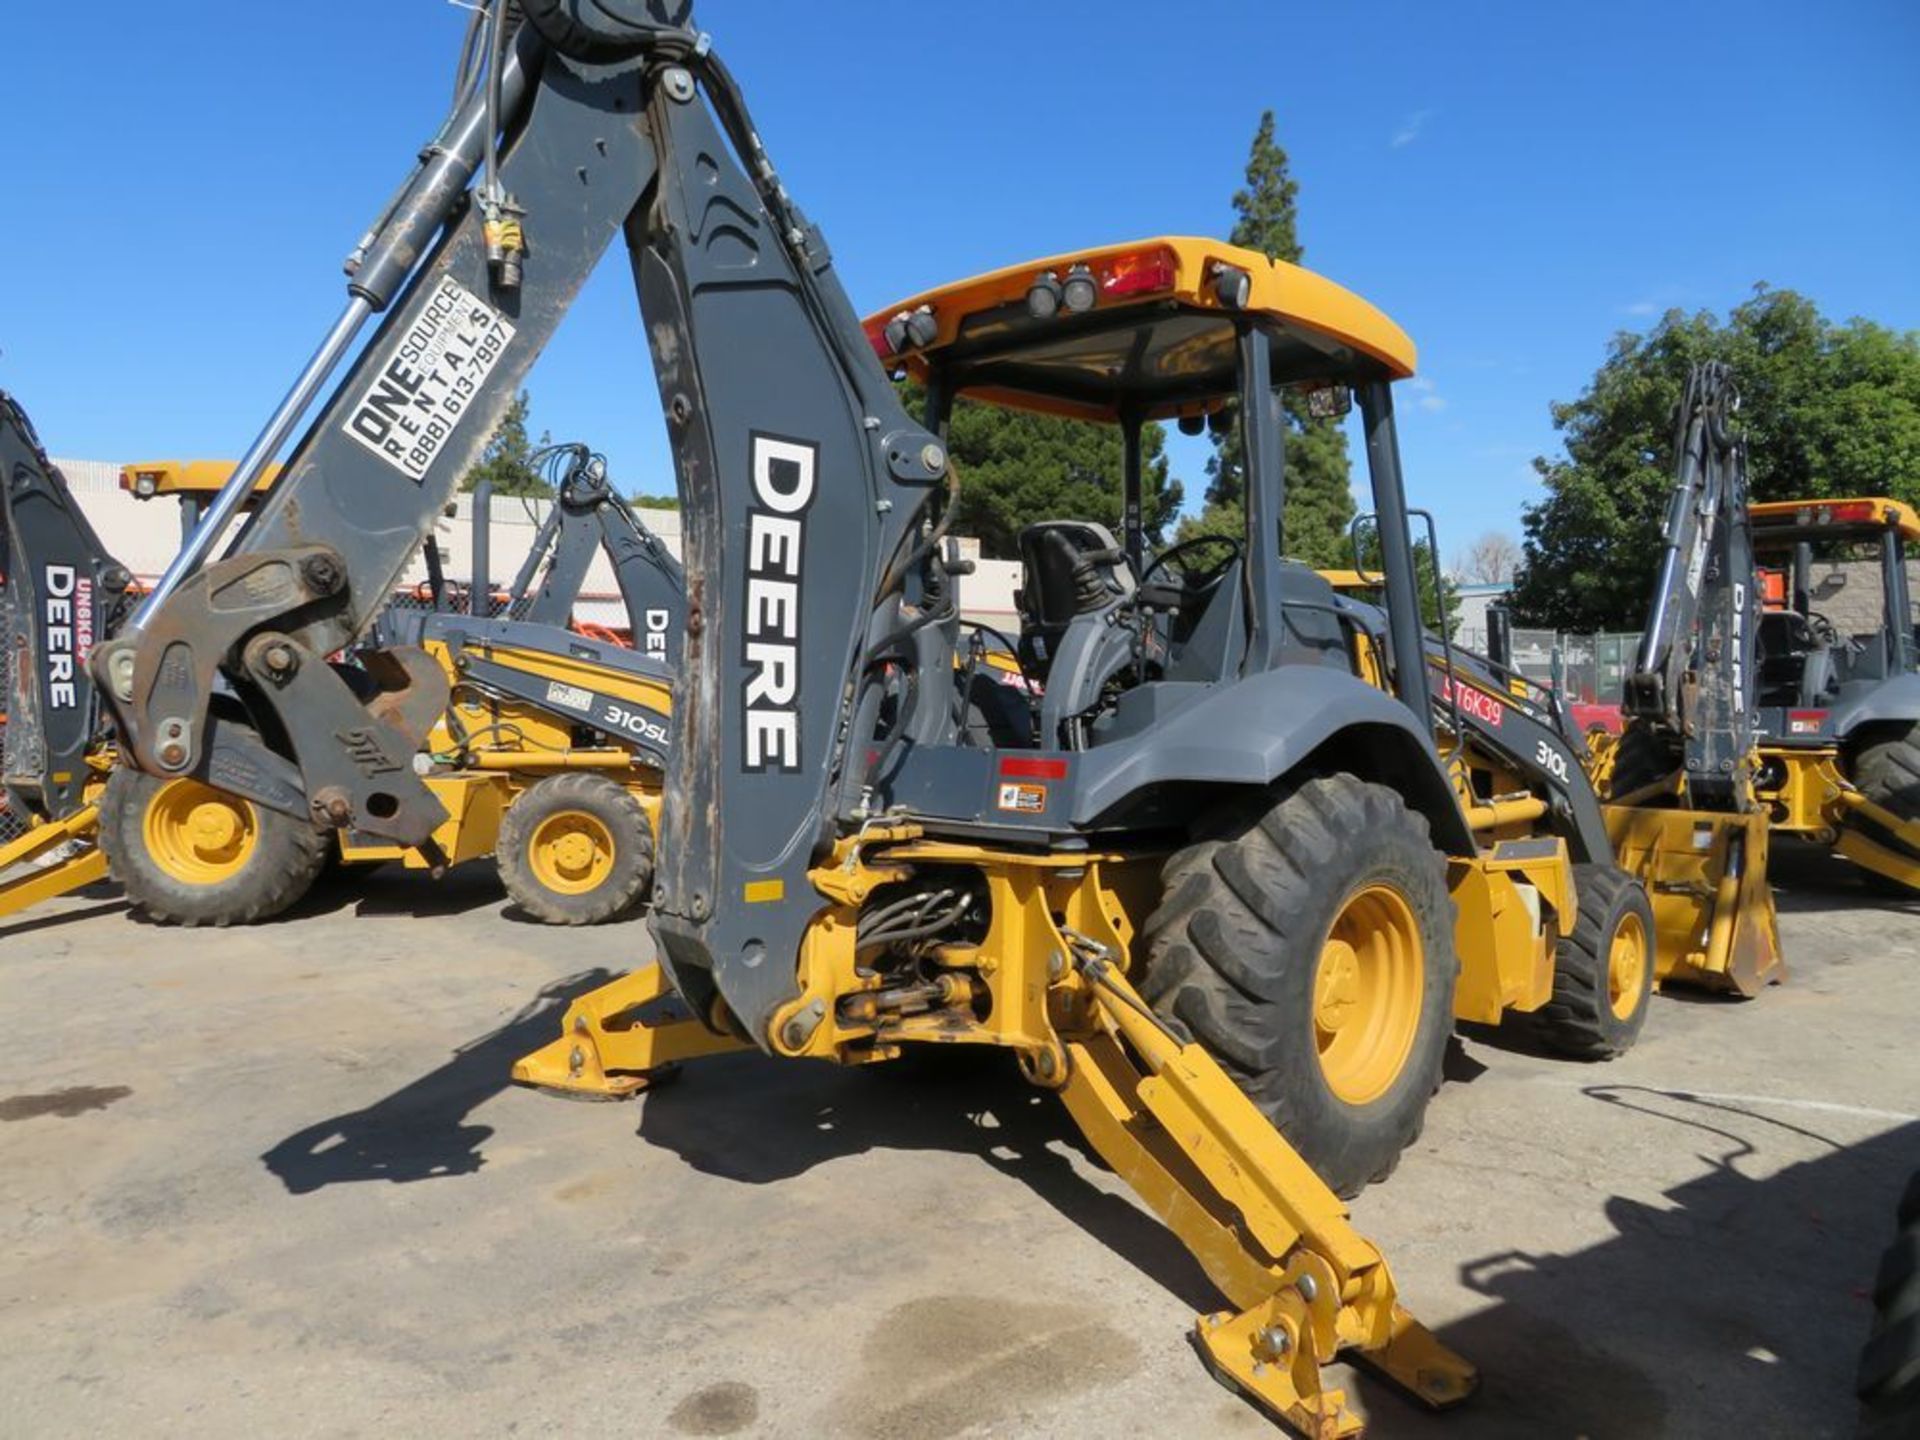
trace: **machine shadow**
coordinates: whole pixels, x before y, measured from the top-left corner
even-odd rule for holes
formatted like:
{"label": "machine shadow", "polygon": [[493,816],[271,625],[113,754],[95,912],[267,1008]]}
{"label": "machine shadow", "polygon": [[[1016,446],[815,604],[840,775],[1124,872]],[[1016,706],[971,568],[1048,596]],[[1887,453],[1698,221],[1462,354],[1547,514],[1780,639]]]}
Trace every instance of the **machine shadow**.
{"label": "machine shadow", "polygon": [[829,1161],[879,1149],[972,1155],[1026,1186],[1063,1216],[1197,1311],[1217,1308],[1221,1300],[1197,1262],[1160,1222],[1125,1196],[1104,1191],[1075,1170],[1072,1154],[1104,1170],[1057,1099],[1023,1081],[1010,1054],[955,1046],[864,1069],[778,1061],[754,1053],[717,1057],[690,1066],[683,1081],[645,1096],[637,1135],[671,1152],[702,1173],[757,1186],[787,1180]]}
{"label": "machine shadow", "polygon": [[1584,1436],[1591,1440],[1652,1440],[1660,1436],[1852,1434],[1852,1376],[1869,1321],[1868,1295],[1880,1252],[1893,1234],[1893,1208],[1906,1178],[1920,1162],[1920,1124],[1906,1125],[1862,1143],[1833,1149],[1760,1180],[1742,1173],[1754,1145],[1718,1122],[1781,1126],[1773,1117],[1694,1097],[1679,1101],[1624,1086],[1595,1086],[1586,1093],[1604,1103],[1633,1106],[1700,1131],[1708,1172],[1667,1192],[1661,1204],[1616,1195],[1603,1202],[1614,1236],[1572,1255],[1496,1252],[1462,1264],[1461,1281],[1490,1304],[1467,1318],[1439,1327],[1440,1338],[1481,1367],[1482,1391],[1452,1417],[1419,1411],[1386,1386],[1361,1378],[1374,1440],[1422,1440],[1447,1435],[1503,1440]]}
{"label": "machine shadow", "polygon": [[260,1158],[291,1194],[302,1195],[336,1184],[369,1181],[405,1183],[478,1173],[486,1161],[481,1148],[494,1132],[491,1126],[466,1123],[468,1114],[509,1086],[512,1062],[552,1039],[571,1000],[613,979],[610,971],[595,968],[549,985],[505,1025],[459,1048],[445,1063],[370,1106],[318,1122],[278,1142]]}
{"label": "machine shadow", "polygon": [[102,882],[74,893],[79,897],[92,902],[83,909],[68,909],[56,914],[41,914],[25,920],[0,926],[0,942],[41,931],[53,929],[115,914],[131,914],[130,904],[120,897],[119,887]]}
{"label": "machine shadow", "polygon": [[1910,895],[1872,888],[1872,881],[1850,862],[1814,846],[1776,839],[1770,852],[1769,879],[1774,891],[1776,908],[1781,913],[1880,911],[1911,914],[1920,913],[1920,895]]}
{"label": "machine shadow", "polygon": [[351,910],[356,916],[402,916],[414,918],[449,918],[501,903],[505,894],[490,864],[471,864],[457,867],[438,879],[421,870],[409,870],[397,862],[347,865],[335,864],[321,875],[307,895],[279,916],[262,923],[271,924],[311,919]]}

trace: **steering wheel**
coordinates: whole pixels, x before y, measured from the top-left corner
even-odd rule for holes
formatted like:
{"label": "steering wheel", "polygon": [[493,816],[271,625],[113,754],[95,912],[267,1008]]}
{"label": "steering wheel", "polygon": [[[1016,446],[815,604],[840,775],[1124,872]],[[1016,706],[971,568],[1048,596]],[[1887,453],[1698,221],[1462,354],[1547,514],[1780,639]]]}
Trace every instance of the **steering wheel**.
{"label": "steering wheel", "polygon": [[[1205,534],[1179,543],[1163,551],[1146,565],[1138,578],[1142,587],[1158,572],[1165,569],[1175,572],[1181,589],[1189,595],[1203,594],[1217,585],[1231,567],[1241,558],[1244,546],[1239,538],[1223,534]],[[1211,566],[1194,566],[1183,557],[1207,547],[1224,549],[1225,555]]]}

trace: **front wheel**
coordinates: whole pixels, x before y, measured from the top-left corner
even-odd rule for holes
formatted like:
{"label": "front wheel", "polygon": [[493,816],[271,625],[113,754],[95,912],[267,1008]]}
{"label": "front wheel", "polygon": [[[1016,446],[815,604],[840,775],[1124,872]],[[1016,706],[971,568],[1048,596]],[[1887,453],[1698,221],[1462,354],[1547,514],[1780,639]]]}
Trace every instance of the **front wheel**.
{"label": "front wheel", "polygon": [[1543,1037],[1557,1051],[1580,1059],[1614,1059],[1632,1047],[1644,1026],[1651,998],[1655,969],[1656,929],[1651,905],[1643,884],[1612,864],[1585,864],[1574,868],[1578,911],[1575,926],[1557,945],[1551,1001],[1537,1013]]}
{"label": "front wheel", "polygon": [[548,925],[589,925],[617,918],[634,906],[651,881],[653,866],[652,830],[644,808],[630,791],[603,775],[564,773],[540,779],[512,801],[501,824],[496,854],[499,873],[509,896],[527,912]]}
{"label": "front wheel", "polygon": [[1432,845],[1426,821],[1391,790],[1345,774],[1309,781],[1284,798],[1231,803],[1203,821],[1195,840],[1165,862],[1161,903],[1147,924],[1142,992],[1163,1018],[1183,1029],[1212,1054],[1326,1183],[1345,1197],[1388,1175],[1422,1128],[1452,1028],[1453,996],[1458,970],[1444,856]]}
{"label": "front wheel", "polygon": [[191,778],[162,779],[122,765],[111,771],[100,802],[100,841],[112,875],[136,907],[157,923],[216,927],[257,922],[277,916],[306,895],[334,847],[332,834],[303,820],[255,804]]}

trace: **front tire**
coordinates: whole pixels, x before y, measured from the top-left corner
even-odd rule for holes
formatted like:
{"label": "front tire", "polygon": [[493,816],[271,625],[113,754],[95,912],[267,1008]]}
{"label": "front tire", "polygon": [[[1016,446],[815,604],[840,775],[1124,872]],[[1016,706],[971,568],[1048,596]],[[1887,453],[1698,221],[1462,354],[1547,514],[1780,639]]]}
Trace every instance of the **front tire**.
{"label": "front tire", "polygon": [[1642,883],[1612,864],[1585,864],[1574,868],[1578,913],[1573,931],[1559,941],[1555,962],[1552,999],[1538,1013],[1542,1037],[1555,1049],[1576,1059],[1607,1060],[1626,1053],[1637,1040],[1647,1017],[1654,979],[1656,934],[1651,904]]}
{"label": "front tire", "polygon": [[100,801],[100,840],[112,876],[137,908],[157,923],[196,927],[254,923],[277,916],[306,896],[334,847],[332,833],[189,778],[162,779],[122,765],[111,771]]}
{"label": "front tire", "polygon": [[500,877],[510,897],[537,920],[556,925],[591,925],[614,919],[628,911],[648,888],[653,872],[653,834],[645,811],[631,792],[603,775],[564,773],[542,778],[512,801],[501,824],[496,856]]}
{"label": "front tire", "polygon": [[1192,842],[1165,862],[1161,903],[1146,926],[1142,992],[1159,1014],[1209,1051],[1326,1183],[1344,1197],[1386,1177],[1421,1131],[1452,1029],[1453,994],[1458,972],[1445,858],[1432,844],[1426,822],[1393,791],[1345,774],[1309,781],[1284,799],[1230,803],[1204,820]]}

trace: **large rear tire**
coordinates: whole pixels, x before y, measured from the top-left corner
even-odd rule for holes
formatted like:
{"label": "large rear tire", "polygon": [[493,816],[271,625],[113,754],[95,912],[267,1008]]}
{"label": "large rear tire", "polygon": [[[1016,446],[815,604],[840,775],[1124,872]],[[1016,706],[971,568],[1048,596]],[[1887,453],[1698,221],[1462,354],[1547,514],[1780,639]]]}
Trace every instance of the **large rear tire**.
{"label": "large rear tire", "polygon": [[496,850],[497,867],[509,896],[531,915],[550,925],[587,925],[605,922],[626,913],[650,886],[653,868],[653,834],[645,811],[631,792],[605,776],[586,773],[564,773],[542,778],[513,800],[502,822]]}
{"label": "large rear tire", "polygon": [[1427,823],[1393,791],[1345,774],[1309,781],[1287,796],[1227,804],[1197,827],[1194,840],[1165,862],[1161,903],[1146,926],[1142,992],[1159,1014],[1209,1051],[1328,1185],[1345,1197],[1388,1175],[1422,1129],[1426,1107],[1438,1083],[1449,1036],[1458,968],[1444,856],[1432,846]]}
{"label": "large rear tire", "polygon": [[1920,1433],[1920,1173],[1913,1175],[1899,1205],[1896,1238],[1882,1256],[1873,1291],[1874,1316],[1869,1336],[1861,1355],[1856,1388],[1862,1404],[1861,1440],[1909,1440]]}
{"label": "large rear tire", "polygon": [[[1920,817],[1920,724],[1862,749],[1854,759],[1852,782],[1874,803],[1906,822]],[[1912,899],[1919,891],[1896,880],[1863,868],[1860,872],[1867,886],[1883,893]],[[1893,837],[1868,824],[1861,829],[1878,843],[1903,853],[1909,853]]]}
{"label": "large rear tire", "polygon": [[124,766],[112,770],[100,800],[100,841],[112,874],[135,907],[157,923],[217,927],[258,922],[280,914],[307,894],[335,845],[331,832],[188,778],[161,779]]}
{"label": "large rear tire", "polygon": [[1542,1036],[1555,1050],[1578,1059],[1609,1060],[1627,1052],[1637,1040],[1646,1020],[1654,980],[1656,932],[1651,904],[1642,883],[1612,864],[1577,865],[1574,872],[1578,911],[1574,930],[1560,940],[1556,954],[1552,1000],[1537,1013]]}

